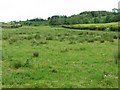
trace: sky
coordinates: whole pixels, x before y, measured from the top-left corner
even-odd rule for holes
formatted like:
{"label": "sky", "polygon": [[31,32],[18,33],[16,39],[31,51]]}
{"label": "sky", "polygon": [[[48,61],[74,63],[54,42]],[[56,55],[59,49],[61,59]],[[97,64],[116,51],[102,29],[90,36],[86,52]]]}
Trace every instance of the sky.
{"label": "sky", "polygon": [[112,11],[113,8],[118,8],[118,4],[119,0],[0,0],[0,22],[4,22],[17,21],[23,21],[28,19],[39,18],[47,19],[47,18],[52,16],[55,15],[65,15],[70,16],[75,14],[79,14],[80,12],[87,11],[94,11],[101,10]]}

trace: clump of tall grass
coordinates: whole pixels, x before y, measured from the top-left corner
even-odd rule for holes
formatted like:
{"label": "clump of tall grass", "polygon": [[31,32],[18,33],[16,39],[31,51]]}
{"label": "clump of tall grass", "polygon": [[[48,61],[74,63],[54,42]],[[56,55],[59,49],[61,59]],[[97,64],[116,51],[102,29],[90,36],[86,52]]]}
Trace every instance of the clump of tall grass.
{"label": "clump of tall grass", "polygon": [[95,41],[100,41],[101,40],[101,36],[95,36]]}
{"label": "clump of tall grass", "polygon": [[40,44],[45,44],[49,43],[45,40],[42,40],[38,42],[38,46]]}
{"label": "clump of tall grass", "polygon": [[114,34],[113,37],[114,39],[118,39],[118,35],[116,34]]}
{"label": "clump of tall grass", "polygon": [[18,69],[23,66],[23,63],[20,61],[14,61],[13,65],[12,63],[13,68]]}
{"label": "clump of tall grass", "polygon": [[46,40],[53,40],[53,37],[51,35],[47,35],[49,36],[46,36]]}
{"label": "clump of tall grass", "polygon": [[33,52],[33,57],[39,57],[39,52],[35,51],[37,52]]}
{"label": "clump of tall grass", "polygon": [[102,38],[101,37],[99,41],[101,42],[99,43],[104,43],[106,41]]}
{"label": "clump of tall grass", "polygon": [[73,40],[71,40],[70,39],[69,44],[76,44],[77,42]]}
{"label": "clump of tall grass", "polygon": [[67,52],[69,50],[66,48],[64,48],[59,51],[62,53]]}
{"label": "clump of tall grass", "polygon": [[83,32],[79,32],[78,35],[83,35]]}
{"label": "clump of tall grass", "polygon": [[16,37],[11,37],[9,40],[9,44],[12,44],[18,41],[18,38]]}
{"label": "clump of tall grass", "polygon": [[37,34],[33,37],[36,39],[41,39],[41,35]]}
{"label": "clump of tall grass", "polygon": [[61,42],[65,40],[65,36],[61,36],[59,39],[60,43]]}
{"label": "clump of tall grass", "polygon": [[9,39],[10,36],[8,35],[2,35],[2,39],[5,40]]}
{"label": "clump of tall grass", "polygon": [[116,63],[117,65],[120,61],[120,51],[118,49],[114,54],[115,65]]}
{"label": "clump of tall grass", "polygon": [[29,67],[30,65],[30,59],[27,59],[25,63],[24,62],[24,67]]}
{"label": "clump of tall grass", "polygon": [[33,36],[32,35],[28,35],[27,38],[27,40],[29,40],[33,39]]}
{"label": "clump of tall grass", "polygon": [[32,45],[34,45],[39,42],[35,39],[34,38],[31,42]]}
{"label": "clump of tall grass", "polygon": [[78,42],[78,43],[82,43],[85,42],[85,37],[79,37]]}
{"label": "clump of tall grass", "polygon": [[94,37],[93,36],[89,36],[87,39],[87,42],[91,43],[94,42]]}
{"label": "clump of tall grass", "polygon": [[65,36],[69,36],[71,34],[69,33],[65,33]]}

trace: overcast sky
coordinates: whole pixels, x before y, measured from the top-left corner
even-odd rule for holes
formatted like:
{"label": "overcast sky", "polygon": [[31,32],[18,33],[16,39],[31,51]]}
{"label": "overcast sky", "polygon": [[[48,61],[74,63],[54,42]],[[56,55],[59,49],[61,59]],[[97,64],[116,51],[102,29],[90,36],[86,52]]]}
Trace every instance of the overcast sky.
{"label": "overcast sky", "polygon": [[0,22],[7,22],[16,20],[16,21],[29,19],[36,18],[36,17],[40,18],[40,17],[45,19],[46,18],[50,17],[48,16],[59,15],[65,15],[69,16],[75,14],[79,14],[80,12],[87,11],[94,11],[101,10],[112,11],[112,8],[118,8],[118,1],[120,0],[0,0]]}

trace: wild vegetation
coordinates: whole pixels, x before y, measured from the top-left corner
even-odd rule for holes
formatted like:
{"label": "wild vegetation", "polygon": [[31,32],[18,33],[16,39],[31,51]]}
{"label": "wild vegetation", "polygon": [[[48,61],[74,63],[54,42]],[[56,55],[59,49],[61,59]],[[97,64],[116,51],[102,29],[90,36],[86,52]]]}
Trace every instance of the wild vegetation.
{"label": "wild vegetation", "polygon": [[119,37],[117,32],[112,32],[108,30],[102,31],[80,30],[64,28],[60,27],[44,26],[37,26],[39,27],[31,26],[21,26],[23,27],[15,28],[4,28],[2,29],[3,35],[3,40],[2,63],[2,87],[13,88],[23,87],[26,88],[62,88],[78,88],[76,87],[83,88],[117,88],[118,86],[118,41]]}

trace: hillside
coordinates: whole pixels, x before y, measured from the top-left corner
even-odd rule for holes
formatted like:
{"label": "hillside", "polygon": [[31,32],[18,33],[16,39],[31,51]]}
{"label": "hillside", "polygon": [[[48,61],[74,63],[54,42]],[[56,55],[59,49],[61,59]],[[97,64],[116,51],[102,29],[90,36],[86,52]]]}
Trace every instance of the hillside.
{"label": "hillside", "polygon": [[51,17],[47,17],[49,18],[45,20],[45,19],[40,18],[36,18],[24,21],[20,21],[18,22],[14,21],[14,23],[19,23],[23,25],[30,26],[39,26],[43,25],[41,26],[46,25],[65,25],[80,24],[85,24],[100,23],[105,23],[116,22],[120,21],[120,18],[118,17],[118,13],[105,11],[86,11],[79,14],[70,16],[69,17],[64,15],[65,16],[55,15]]}

